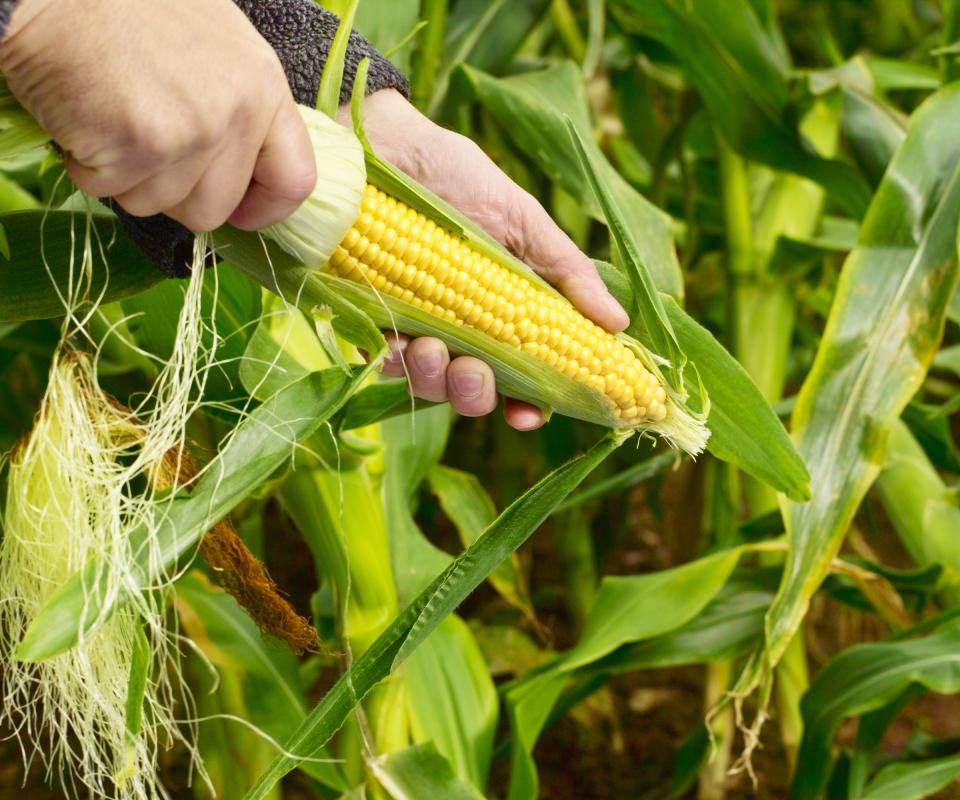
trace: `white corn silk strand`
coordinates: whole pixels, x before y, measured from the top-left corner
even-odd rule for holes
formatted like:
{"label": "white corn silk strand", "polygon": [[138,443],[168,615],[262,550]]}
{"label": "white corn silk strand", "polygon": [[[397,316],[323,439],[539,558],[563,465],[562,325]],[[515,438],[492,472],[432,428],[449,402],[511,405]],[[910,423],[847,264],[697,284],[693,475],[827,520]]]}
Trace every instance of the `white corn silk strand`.
{"label": "white corn silk strand", "polygon": [[[152,476],[165,453],[183,450],[187,421],[197,408],[217,344],[205,342],[206,323],[202,315],[203,267],[209,247],[206,237],[196,237],[192,276],[186,283],[175,348],[149,392],[132,411],[119,405],[99,387],[95,362],[73,344],[86,338],[85,324],[99,300],[85,293],[99,246],[89,215],[81,233],[79,264],[70,263],[71,286],[60,287],[66,313],[46,392],[33,429],[10,457],[0,554],[0,725],[13,729],[29,765],[38,756],[69,796],[105,796],[137,799],[167,797],[157,775],[158,751],[180,741],[195,759],[194,726],[177,726],[177,717],[192,715],[193,701],[180,673],[176,620],[167,600],[174,575],[164,570],[155,535],[166,503],[154,495]],[[71,651],[34,665],[13,659],[24,633],[53,593],[95,556],[101,559],[106,606],[123,593],[131,599],[104,620]],[[151,664],[144,697],[141,728],[133,737],[125,730],[126,707],[135,640],[143,630],[149,644]],[[148,533],[137,545],[139,558],[146,557],[160,578],[151,592],[140,592],[132,568],[131,531],[140,527]],[[207,780],[201,764],[196,764],[201,779]]]}

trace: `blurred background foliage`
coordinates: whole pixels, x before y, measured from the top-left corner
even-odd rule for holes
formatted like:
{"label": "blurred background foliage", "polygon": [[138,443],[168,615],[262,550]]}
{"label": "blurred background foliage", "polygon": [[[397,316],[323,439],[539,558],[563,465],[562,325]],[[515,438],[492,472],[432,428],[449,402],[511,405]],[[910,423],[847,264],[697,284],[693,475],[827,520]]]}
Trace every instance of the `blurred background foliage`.
{"label": "blurred background foliage", "polygon": [[[298,609],[313,619],[329,651],[299,659],[260,634],[199,562],[179,583],[177,605],[183,630],[197,646],[187,665],[199,713],[202,750],[219,797],[240,798],[257,783],[261,796],[297,798],[400,798],[827,797],[901,800],[960,796],[960,516],[955,489],[960,471],[954,433],[960,395],[960,300],[956,296],[960,166],[960,2],[939,0],[361,0],[355,26],[410,75],[413,101],[434,119],[475,139],[515,181],[535,195],[586,253],[610,261],[610,236],[565,132],[565,115],[586,133],[659,290],[674,297],[736,357],[789,428],[811,471],[812,500],[799,504],[710,455],[693,462],[644,440],[620,448],[351,714],[317,761],[303,763],[275,786],[261,777],[278,752],[270,742],[228,717],[245,718],[278,742],[286,742],[350,662],[367,652],[402,610],[514,500],[598,439],[593,428],[557,416],[538,433],[518,434],[498,417],[459,421],[444,407],[426,408],[310,440],[316,457],[277,473],[233,513],[234,524]],[[210,276],[210,304],[224,366],[207,385],[209,410],[192,422],[195,452],[213,457],[239,405],[263,377],[255,366],[279,351],[299,375],[331,366],[312,323],[284,308],[226,265]],[[141,392],[172,345],[180,288],[171,281],[101,309],[93,336],[105,339],[100,376],[120,398]],[[0,449],[8,450],[31,426],[58,331],[55,320],[0,324]],[[67,200],[57,159],[30,157],[2,164],[0,191],[6,270],[23,269],[13,232],[23,214]],[[51,797],[36,768],[25,787],[13,746],[0,745],[0,797]],[[184,756],[173,750],[162,767],[172,797],[206,797],[203,785],[191,788]]]}

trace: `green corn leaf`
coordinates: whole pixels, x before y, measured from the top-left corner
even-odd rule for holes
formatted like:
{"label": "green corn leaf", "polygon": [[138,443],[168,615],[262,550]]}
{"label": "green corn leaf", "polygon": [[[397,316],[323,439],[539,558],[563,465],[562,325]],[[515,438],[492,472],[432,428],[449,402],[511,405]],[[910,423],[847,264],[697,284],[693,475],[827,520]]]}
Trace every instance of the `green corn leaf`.
{"label": "green corn leaf", "polygon": [[[350,377],[337,368],[310,375],[287,388],[255,410],[237,429],[224,448],[190,492],[183,490],[157,509],[163,520],[156,532],[162,563],[143,563],[139,560],[131,564],[132,582],[144,590],[153,585],[159,571],[168,569],[197,543],[202,535],[288,461],[297,443],[317,430],[340,408],[358,384],[365,380],[366,370],[359,370]],[[91,631],[108,617],[124,598],[104,598],[99,576],[103,573],[101,566],[94,561],[60,589],[28,628],[17,654],[22,660],[37,661],[52,657],[74,646],[82,635]],[[131,536],[135,542],[144,531],[133,531]]]}
{"label": "green corn leaf", "polygon": [[[401,664],[419,645],[489,574],[495,567],[527,540],[560,501],[600,463],[622,443],[623,439],[614,434],[608,434],[588,452],[554,471],[507,508],[474,544],[433,581],[340,679],[311,713],[305,723],[284,745],[292,753],[309,755],[325,744],[341,726],[353,707],[377,684]],[[246,800],[261,800],[281,778],[297,765],[297,758],[279,757],[247,795]]]}
{"label": "green corn leaf", "polygon": [[[665,298],[665,305],[683,350],[695,368],[710,401],[708,450],[720,459],[731,463],[800,503],[809,497],[810,474],[802,456],[792,444],[782,424],[769,404],[741,366],[716,340],[710,333],[669,298]],[[691,394],[695,393],[696,385],[688,381]]]}
{"label": "green corn leaf", "polygon": [[7,159],[49,145],[50,137],[20,105],[4,81],[0,87],[0,158]]}
{"label": "green corn leaf", "polygon": [[[202,335],[203,346],[210,349],[218,367],[210,371],[205,383],[204,398],[213,401],[230,401],[241,403],[247,399],[240,376],[248,343],[262,312],[260,288],[227,264],[221,264],[215,269],[206,270],[203,276],[202,313],[209,322]],[[168,363],[175,348],[178,335],[179,310],[183,303],[183,281],[166,280],[143,292],[122,301],[121,306],[127,318],[127,328],[137,346],[154,356],[157,364]],[[124,270],[111,264],[111,280]],[[131,349],[124,347],[126,360]]]}
{"label": "green corn leaf", "polygon": [[878,90],[885,93],[893,91],[906,90],[922,90],[932,92],[937,90],[940,86],[940,80],[935,68],[923,64],[905,60],[893,59],[876,56],[868,56],[863,59],[876,83]]}
{"label": "green corn leaf", "polygon": [[394,572],[401,604],[408,603],[428,586],[437,574],[449,566],[453,557],[440,549],[426,537],[414,518],[420,487],[429,472],[440,460],[446,446],[453,415],[449,405],[439,405],[410,415],[393,417],[382,424],[385,452],[383,497]]}
{"label": "green corn leaf", "polygon": [[[616,675],[648,669],[657,669],[730,660],[741,655],[755,645],[762,635],[764,613],[773,597],[778,575],[777,570],[738,570],[710,603],[698,615],[676,630],[653,638],[624,645],[605,657],[580,669],[573,675],[569,686],[558,696],[552,708],[541,707],[541,712],[550,711],[546,725],[560,718]],[[529,704],[520,708],[508,705],[516,720],[529,719],[531,710]],[[538,728],[527,725],[520,736],[529,745],[533,743]],[[534,761],[525,761],[516,766],[528,775],[534,775]],[[507,698],[512,698],[515,689],[511,688]],[[522,681],[514,685],[518,688],[524,685]]]}
{"label": "green corn leaf", "polygon": [[393,619],[398,611],[395,584],[391,568],[387,526],[380,498],[380,483],[371,476],[365,464],[349,465],[341,462],[339,471],[326,465],[311,469],[304,466],[290,473],[281,485],[280,498],[284,507],[296,524],[312,553],[319,582],[331,586],[338,601],[343,621],[341,627],[355,653],[364,651]]}
{"label": "green corn leaf", "polygon": [[914,762],[895,763],[885,766],[868,785],[860,800],[919,800],[930,796],[945,788],[960,775],[960,753],[944,757]]}
{"label": "green corn leaf", "polygon": [[469,627],[457,615],[449,615],[437,628],[409,657],[403,666],[403,682],[414,740],[419,743],[431,743],[449,763],[458,778],[482,791],[486,783],[492,756],[499,711],[498,697],[486,663]]}
{"label": "green corn leaf", "polygon": [[558,513],[579,507],[586,503],[613,493],[621,492],[663,473],[678,463],[677,453],[672,452],[664,452],[653,456],[601,481],[592,484],[581,491],[574,494],[560,505],[557,510]]}
{"label": "green corn leaf", "polygon": [[612,652],[623,644],[655,636],[684,624],[698,614],[726,583],[741,555],[740,550],[735,548],[708,556],[680,567],[640,576],[609,576],[603,580],[580,640],[575,647],[563,656],[555,669],[568,672],[593,662]]}
{"label": "green corn leaf", "polygon": [[869,59],[856,56],[838,67],[810,73],[809,85],[812,92],[819,94],[839,88],[843,94],[842,128],[854,157],[872,183],[878,182],[905,136],[907,120],[906,116],[887,102],[883,96],[884,88],[870,68]]}
{"label": "green corn leaf", "polygon": [[339,14],[341,18],[339,26],[330,47],[322,75],[317,97],[316,108],[335,119],[340,103],[340,96],[344,70],[345,59],[350,35],[353,29],[355,17],[359,0],[351,0]]}
{"label": "green corn leaf", "polygon": [[151,656],[150,645],[142,626],[138,626],[135,632],[131,657],[130,676],[125,711],[126,740],[125,745],[125,762],[119,773],[115,777],[118,786],[123,786],[136,770],[136,746],[142,730],[143,709],[146,689],[151,670]]}
{"label": "green corn leaf", "polygon": [[433,95],[427,107],[427,114],[435,118],[451,91],[451,106],[456,101],[458,88],[452,78],[463,63],[482,69],[497,72],[508,64],[530,29],[545,15],[550,5],[550,0],[464,0],[452,4],[448,17],[446,45],[443,49],[443,62],[433,82]]}
{"label": "green corn leaf", "polygon": [[[716,457],[729,462],[800,503],[809,497],[809,474],[803,460],[773,409],[743,368],[709,332],[668,297],[663,297],[663,303],[683,351],[697,372],[710,400],[709,428],[712,434],[707,449]],[[597,260],[598,270],[613,295],[623,304],[632,304],[631,287],[624,276],[609,264]],[[641,326],[631,326],[627,331],[642,341],[647,334]],[[688,381],[688,389],[696,396],[699,387]]]}
{"label": "green corn leaf", "polygon": [[945,483],[908,427],[900,420],[893,425],[889,438],[885,465],[876,482],[875,489],[901,541],[915,563],[920,567],[939,566],[943,568],[941,587],[950,599],[960,598],[960,544],[956,535],[960,527],[960,511],[955,494]]}
{"label": "green corn leaf", "polygon": [[857,645],[839,653],[815,678],[801,704],[804,721],[804,734],[797,762],[805,766],[796,772],[791,796],[803,800],[816,798],[826,784],[830,772],[832,739],[845,718],[875,711],[894,701],[911,685],[918,684],[933,692],[948,693],[960,692],[960,625],[953,621],[925,638],[900,642]]}
{"label": "green corn leaf", "polygon": [[[251,722],[275,740],[283,740],[302,722],[307,712],[307,705],[298,670],[298,660],[292,652],[263,637],[251,619],[227,593],[215,586],[199,571],[191,571],[176,583],[177,601],[181,623],[191,639],[218,670],[236,670],[242,677],[243,710]],[[328,787],[342,791],[347,787],[338,765],[331,763],[303,762],[299,768]],[[318,758],[329,758],[329,754],[321,753]]]}
{"label": "green corn leaf", "polygon": [[[356,5],[354,21],[352,27],[372,44],[379,52],[384,54],[401,72],[408,73],[410,64],[410,52],[406,46],[410,38],[410,33],[417,26],[419,11],[419,0],[364,0]],[[327,0],[322,4],[343,18],[350,9],[350,3],[345,0]]]}
{"label": "green corn leaf", "polygon": [[773,598],[778,575],[776,571],[762,570],[738,570],[703,610],[683,626],[663,635],[622,646],[585,668],[586,673],[614,674],[639,670],[726,660],[738,657],[758,641],[763,631],[763,616]]}
{"label": "green corn leaf", "polygon": [[601,58],[605,35],[605,23],[606,19],[605,0],[588,0],[587,5],[589,28],[586,52],[584,56],[582,67],[585,78],[589,79],[593,76],[599,64]]}
{"label": "green corn leaf", "polygon": [[655,638],[680,628],[700,614],[726,583],[742,554],[741,548],[733,548],[675,568],[645,575],[604,578],[593,604],[580,641],[573,649],[561,655],[552,663],[526,676],[507,690],[506,701],[514,735],[509,800],[534,800],[538,795],[538,777],[532,754],[537,739],[572,673],[607,656],[626,644]]}
{"label": "green corn leaf", "polygon": [[[0,322],[6,323],[59,317],[64,315],[64,305],[59,292],[68,286],[72,255],[74,271],[79,273],[82,257],[83,232],[88,220],[86,213],[70,211],[23,211],[0,215],[0,220],[10,246],[10,258],[0,260]],[[93,298],[102,297],[103,304],[131,297],[150,288],[164,279],[163,273],[150,264],[127,237],[119,233],[115,217],[96,213],[90,220],[95,235],[92,277],[89,294]],[[108,271],[104,258],[111,264]],[[44,268],[44,259],[51,274]]]}
{"label": "green corn leaf", "polygon": [[435,405],[427,401],[412,398],[406,380],[385,380],[363,389],[351,398],[344,410],[341,426],[343,430],[351,430],[380,422],[392,417]]}
{"label": "green corn leaf", "polygon": [[[469,547],[498,515],[493,501],[478,479],[472,474],[437,464],[430,470],[428,477],[430,488],[437,497],[444,512],[454,524],[465,547]],[[514,554],[491,573],[489,580],[494,589],[509,603],[524,613],[529,619],[533,619],[535,614],[518,558]]]}
{"label": "green corn leaf", "polygon": [[670,385],[680,396],[684,397],[684,370],[686,358],[680,347],[648,267],[644,262],[638,239],[629,226],[625,216],[591,157],[583,139],[570,118],[566,117],[565,122],[582,170],[609,226],[614,252],[626,272],[632,286],[637,316],[632,320],[635,326],[646,331],[646,337],[652,344],[652,352],[669,363],[662,368]]}
{"label": "green corn leaf", "polygon": [[897,153],[862,225],[859,244],[845,263],[828,323],[814,365],[800,392],[793,414],[794,436],[811,472],[811,500],[803,505],[782,498],[781,507],[791,544],[782,586],[767,618],[765,650],[741,676],[738,691],[763,685],[769,667],[779,662],[802,620],[811,597],[827,573],[860,504],[883,465],[886,440],[892,426],[920,385],[940,342],[947,306],[958,278],[956,245],[960,200],[960,142],[946,131],[960,120],[960,89],[952,86],[927,101],[914,116],[905,142]]}
{"label": "green corn leaf", "polygon": [[730,0],[721,4],[710,0],[619,0],[615,6],[622,10],[621,18],[631,32],[658,39],[677,57],[690,81],[697,89],[725,140],[740,154],[776,169],[801,175],[823,185],[836,203],[852,216],[861,218],[869,201],[871,190],[858,171],[845,162],[817,157],[804,144],[797,129],[786,122],[791,115],[798,119],[797,109],[791,107],[787,69],[774,44],[748,0]]}
{"label": "green corn leaf", "polygon": [[846,781],[847,794],[853,798],[862,798],[863,792],[874,769],[887,729],[908,703],[917,699],[926,693],[924,687],[919,684],[914,684],[903,691],[895,699],[879,709],[861,716],[857,724],[855,747],[850,755],[849,774]]}

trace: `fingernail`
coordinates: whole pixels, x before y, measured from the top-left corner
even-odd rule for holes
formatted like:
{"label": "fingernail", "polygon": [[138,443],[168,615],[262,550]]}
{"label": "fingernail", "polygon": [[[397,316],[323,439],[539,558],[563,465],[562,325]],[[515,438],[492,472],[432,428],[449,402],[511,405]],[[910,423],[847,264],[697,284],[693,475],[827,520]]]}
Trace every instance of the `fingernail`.
{"label": "fingernail", "polygon": [[414,358],[415,365],[422,375],[426,377],[436,377],[442,372],[442,357],[441,353],[434,351],[430,351],[417,354]]}
{"label": "fingernail", "polygon": [[393,365],[397,365],[402,364],[402,356],[406,349],[409,342],[404,341],[390,340],[389,345],[390,352],[385,358],[386,361]]}
{"label": "fingernail", "polygon": [[484,385],[484,378],[480,373],[474,372],[458,372],[453,376],[452,380],[454,388],[459,395],[466,399],[472,399],[478,397],[482,392]]}
{"label": "fingernail", "polygon": [[615,320],[618,327],[622,328],[627,326],[630,322],[629,316],[619,302],[608,292],[605,296],[604,303],[610,313],[611,319]]}

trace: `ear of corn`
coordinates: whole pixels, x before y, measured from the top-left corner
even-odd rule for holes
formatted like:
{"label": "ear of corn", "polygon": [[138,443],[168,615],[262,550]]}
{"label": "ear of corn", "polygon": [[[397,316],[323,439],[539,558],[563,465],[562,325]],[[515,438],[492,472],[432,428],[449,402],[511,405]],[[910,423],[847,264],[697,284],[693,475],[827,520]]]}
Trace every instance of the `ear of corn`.
{"label": "ear of corn", "polygon": [[[434,208],[413,209],[367,181],[362,169],[362,149],[353,135],[321,113],[302,107],[318,158],[319,181],[314,195],[290,219],[264,232],[305,266],[315,271],[379,325],[412,334],[438,336],[456,354],[476,355],[491,365],[503,391],[549,410],[622,430],[646,429],[661,434],[691,454],[703,451],[708,434],[702,419],[690,413],[662,378],[654,357],[629,337],[604,331],[577,311],[572,304],[501,249],[477,246],[433,217]],[[233,252],[224,254],[240,266],[250,262]],[[286,269],[281,283],[289,283],[293,275]],[[296,297],[303,294],[303,285],[296,287]]]}

